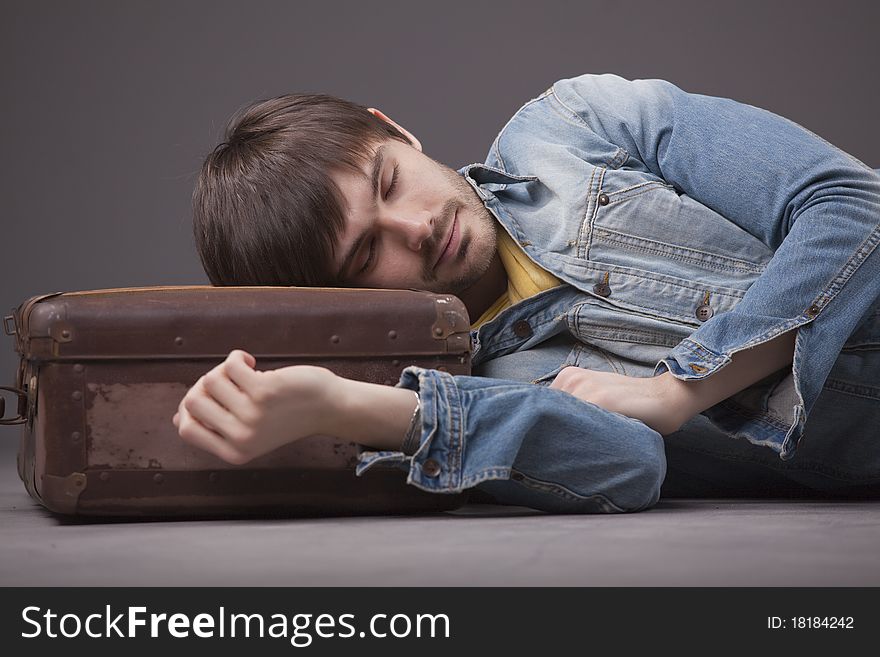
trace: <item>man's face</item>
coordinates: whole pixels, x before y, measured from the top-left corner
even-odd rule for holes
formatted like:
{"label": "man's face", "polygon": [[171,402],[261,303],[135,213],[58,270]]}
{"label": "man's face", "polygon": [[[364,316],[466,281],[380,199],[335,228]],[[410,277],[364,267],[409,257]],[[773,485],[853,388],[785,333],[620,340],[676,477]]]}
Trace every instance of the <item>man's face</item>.
{"label": "man's face", "polygon": [[[486,273],[496,251],[496,226],[494,218],[468,183],[458,173],[423,154],[420,149],[392,139],[371,148],[371,163],[361,176],[345,171],[332,172],[331,176],[342,191],[347,202],[346,223],[337,245],[334,265],[345,283],[359,287],[392,288],[413,288],[442,293],[459,294],[473,285]],[[372,182],[375,169],[377,187],[374,194]]]}

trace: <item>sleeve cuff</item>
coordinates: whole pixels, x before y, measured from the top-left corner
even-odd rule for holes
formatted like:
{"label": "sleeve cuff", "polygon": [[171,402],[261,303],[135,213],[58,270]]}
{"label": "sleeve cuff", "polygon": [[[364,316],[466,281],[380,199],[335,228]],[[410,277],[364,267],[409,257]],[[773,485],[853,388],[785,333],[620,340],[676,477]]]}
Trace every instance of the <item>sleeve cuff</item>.
{"label": "sleeve cuff", "polygon": [[397,466],[408,472],[407,482],[425,491],[437,493],[461,493],[462,465],[464,445],[464,413],[458,388],[452,375],[439,371],[412,366],[403,370],[398,386],[418,392],[420,397],[420,418],[412,435],[404,441],[406,445],[401,451],[364,451],[359,455],[355,473],[359,477],[379,462]]}

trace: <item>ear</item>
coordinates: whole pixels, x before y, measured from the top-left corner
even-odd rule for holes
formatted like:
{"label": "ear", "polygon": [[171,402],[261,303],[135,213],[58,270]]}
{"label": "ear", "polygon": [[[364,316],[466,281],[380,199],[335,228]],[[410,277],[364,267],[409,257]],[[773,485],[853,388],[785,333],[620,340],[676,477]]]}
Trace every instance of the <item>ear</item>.
{"label": "ear", "polygon": [[417,150],[422,151],[422,146],[418,139],[412,134],[400,125],[395,122],[382,112],[375,108],[367,108],[369,112],[378,118],[392,125],[396,128],[409,139]]}

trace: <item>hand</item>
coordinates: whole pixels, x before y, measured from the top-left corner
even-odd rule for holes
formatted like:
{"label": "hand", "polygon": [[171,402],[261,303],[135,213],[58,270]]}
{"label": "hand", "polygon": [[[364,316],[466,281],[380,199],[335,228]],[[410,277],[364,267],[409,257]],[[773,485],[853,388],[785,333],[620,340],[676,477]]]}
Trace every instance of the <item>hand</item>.
{"label": "hand", "polygon": [[330,388],[338,377],[324,368],[309,366],[293,366],[267,371],[255,371],[256,358],[243,350],[233,350],[225,361],[202,376],[183,398],[172,420],[182,440],[207,451],[232,464],[240,465],[286,444],[307,436],[325,432],[327,418],[332,416]]}
{"label": "hand", "polygon": [[631,377],[613,373],[566,366],[557,376],[550,387],[565,391],[583,400],[597,405],[607,410],[613,411],[641,421],[662,435],[666,435],[679,429],[690,416],[686,407],[677,403],[670,387],[668,379],[671,375],[667,372],[655,377]]}

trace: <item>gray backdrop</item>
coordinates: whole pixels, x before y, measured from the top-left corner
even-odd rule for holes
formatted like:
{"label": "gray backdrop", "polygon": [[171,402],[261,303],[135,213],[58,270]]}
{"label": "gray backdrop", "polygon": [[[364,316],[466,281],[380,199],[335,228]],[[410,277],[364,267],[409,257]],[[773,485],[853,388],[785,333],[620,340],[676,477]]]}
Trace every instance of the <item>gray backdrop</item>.
{"label": "gray backdrop", "polygon": [[[323,91],[378,107],[418,136],[429,155],[453,167],[481,160],[499,129],[521,104],[546,89],[554,80],[587,72],[614,72],[629,78],[666,77],[688,91],[732,97],[788,116],[875,167],[880,167],[880,94],[876,66],[880,59],[880,4],[868,1],[739,2],[716,5],[705,0],[623,3],[582,1],[450,2],[204,2],[3,2],[0,19],[2,250],[0,273],[0,316],[31,295],[49,292],[124,286],[207,283],[191,241],[189,205],[192,183],[203,156],[214,147],[230,113],[251,100],[294,91]],[[17,361],[11,337],[0,336],[0,384],[12,385]],[[0,427],[0,467],[12,468],[19,428]]]}

